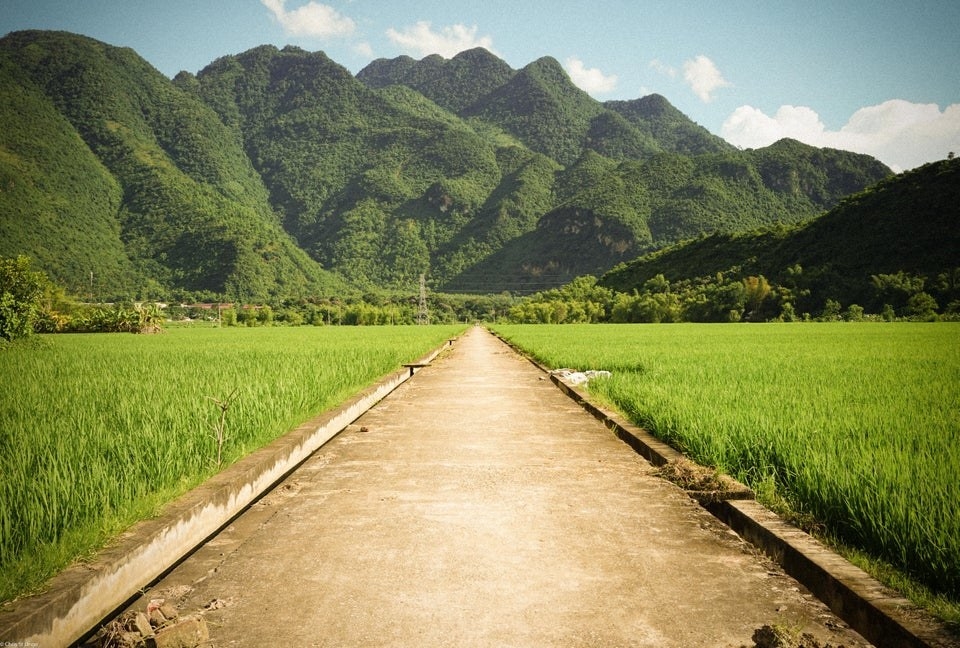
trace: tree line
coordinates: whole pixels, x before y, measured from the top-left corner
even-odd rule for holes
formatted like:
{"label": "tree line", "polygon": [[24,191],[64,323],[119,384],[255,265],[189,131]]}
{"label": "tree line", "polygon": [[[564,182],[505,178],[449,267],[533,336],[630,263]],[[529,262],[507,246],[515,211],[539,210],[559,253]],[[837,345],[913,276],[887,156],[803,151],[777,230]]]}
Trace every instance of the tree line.
{"label": "tree line", "polygon": [[[369,293],[353,296],[283,298],[271,302],[245,303],[227,301],[225,294],[176,292],[166,300],[133,302],[90,303],[69,295],[41,271],[34,270],[30,257],[21,255],[13,258],[0,257],[0,341],[10,341],[28,337],[35,333],[99,332],[158,332],[166,322],[194,322],[230,326],[410,325],[417,323],[420,310],[418,295],[395,293]],[[492,321],[506,317],[516,298],[506,293],[494,295],[468,295],[433,293],[428,300],[428,318],[431,323]]]}
{"label": "tree line", "polygon": [[[804,288],[799,264],[786,274],[794,279],[776,283],[761,275],[738,277],[736,269],[710,277],[671,282],[660,273],[629,293],[606,288],[593,276],[581,276],[562,287],[520,298],[508,293],[492,295],[429,294],[428,321],[434,323],[501,321],[516,323],[620,323],[822,321],[960,320],[960,267],[940,273],[934,278],[903,272],[871,276],[873,298],[868,304],[844,304],[828,296],[814,312],[796,310],[796,303],[811,303],[809,288]],[[0,258],[0,339],[9,341],[40,333],[77,332],[158,332],[166,322],[204,322],[221,326],[413,325],[421,315],[418,297],[410,294],[369,293],[347,297],[308,297],[253,304],[234,303],[205,293],[206,302],[178,299],[162,302],[85,303],[69,296],[43,273],[32,269],[29,257]],[[180,298],[195,296],[181,293]]]}
{"label": "tree line", "polygon": [[762,275],[739,277],[736,269],[709,277],[672,282],[659,273],[628,294],[601,286],[593,276],[582,276],[563,287],[538,293],[515,304],[508,312],[508,320],[517,323],[623,323],[821,321],[849,321],[905,319],[927,321],[960,319],[960,267],[940,273],[931,281],[927,277],[903,272],[873,275],[871,281],[873,298],[868,304],[844,303],[826,296],[817,310],[799,312],[796,303],[812,303],[810,289],[803,287],[802,268],[796,264],[787,274],[790,279],[775,284]]}

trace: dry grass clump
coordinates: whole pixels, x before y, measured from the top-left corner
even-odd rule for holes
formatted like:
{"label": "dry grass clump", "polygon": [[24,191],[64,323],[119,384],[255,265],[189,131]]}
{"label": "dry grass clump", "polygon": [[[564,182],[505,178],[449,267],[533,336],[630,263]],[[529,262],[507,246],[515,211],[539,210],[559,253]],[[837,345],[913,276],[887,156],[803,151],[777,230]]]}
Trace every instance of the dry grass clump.
{"label": "dry grass clump", "polygon": [[722,480],[720,472],[715,469],[705,467],[685,458],[669,462],[659,467],[656,472],[657,475],[670,481],[687,491],[722,491],[727,489],[727,483]]}

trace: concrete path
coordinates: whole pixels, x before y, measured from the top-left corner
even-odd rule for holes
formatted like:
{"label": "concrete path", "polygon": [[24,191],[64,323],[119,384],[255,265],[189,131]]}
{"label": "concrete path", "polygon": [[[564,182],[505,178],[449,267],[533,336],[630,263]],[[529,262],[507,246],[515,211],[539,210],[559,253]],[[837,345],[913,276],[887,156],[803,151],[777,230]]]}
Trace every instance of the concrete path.
{"label": "concrete path", "polygon": [[865,644],[798,585],[669,483],[652,475],[652,467],[564,395],[537,369],[483,329],[474,328],[445,353],[310,458],[304,466],[160,582],[145,598],[176,597],[184,612],[204,609],[213,646],[617,646],[696,647],[753,646],[752,633],[765,624],[786,626],[850,648]]}

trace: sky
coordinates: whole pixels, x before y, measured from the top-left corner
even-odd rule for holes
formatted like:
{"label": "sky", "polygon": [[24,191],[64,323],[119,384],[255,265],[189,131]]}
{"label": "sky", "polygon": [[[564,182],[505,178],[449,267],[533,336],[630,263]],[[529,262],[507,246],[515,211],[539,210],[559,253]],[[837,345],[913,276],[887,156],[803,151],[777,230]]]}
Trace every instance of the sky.
{"label": "sky", "polygon": [[518,69],[545,55],[558,59],[576,84],[598,100],[634,99],[656,92],[711,132],[742,148],[759,148],[787,136],[815,145],[871,154],[898,172],[960,152],[960,3],[955,0],[743,0],[705,1],[663,0],[79,0],[0,0],[0,34],[23,29],[56,29],[82,34],[114,45],[131,47],[169,78],[184,70],[195,73],[216,59],[264,44],[322,51],[355,74],[374,59],[407,55],[417,59],[434,53],[448,58],[465,49],[484,47]]}

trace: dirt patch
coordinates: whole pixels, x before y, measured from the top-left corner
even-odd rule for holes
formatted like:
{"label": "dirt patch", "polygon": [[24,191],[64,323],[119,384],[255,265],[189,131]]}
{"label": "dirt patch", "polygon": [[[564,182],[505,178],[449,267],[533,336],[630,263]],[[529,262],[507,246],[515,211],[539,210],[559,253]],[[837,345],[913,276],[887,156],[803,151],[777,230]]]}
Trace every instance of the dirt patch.
{"label": "dirt patch", "polygon": [[780,626],[764,625],[752,634],[753,646],[742,648],[845,648],[843,644],[823,643],[808,633],[803,633]]}

